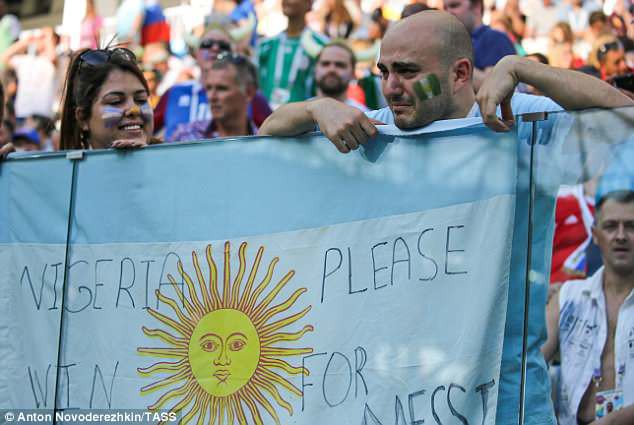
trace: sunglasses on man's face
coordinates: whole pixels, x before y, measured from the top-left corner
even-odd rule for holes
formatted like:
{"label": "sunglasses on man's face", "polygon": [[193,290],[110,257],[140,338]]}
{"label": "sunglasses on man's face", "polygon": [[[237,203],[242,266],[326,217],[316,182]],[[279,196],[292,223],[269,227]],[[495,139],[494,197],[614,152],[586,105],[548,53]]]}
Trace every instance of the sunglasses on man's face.
{"label": "sunglasses on man's face", "polygon": [[200,44],[199,47],[201,49],[210,49],[214,46],[217,46],[219,50],[224,51],[230,51],[231,47],[230,43],[224,40],[218,40],[209,38],[207,39],[203,39]]}
{"label": "sunglasses on man's face", "polygon": [[135,63],[137,62],[137,58],[133,52],[126,48],[119,47],[112,49],[93,49],[87,50],[79,56],[79,69],[85,64],[92,66],[102,65],[109,62],[113,59],[123,60]]}

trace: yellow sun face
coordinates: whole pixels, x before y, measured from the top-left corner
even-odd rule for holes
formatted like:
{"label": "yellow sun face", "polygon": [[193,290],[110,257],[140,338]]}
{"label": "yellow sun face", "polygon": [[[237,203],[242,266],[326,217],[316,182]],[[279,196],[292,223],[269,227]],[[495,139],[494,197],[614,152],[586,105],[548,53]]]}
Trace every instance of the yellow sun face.
{"label": "yellow sun face", "polygon": [[241,388],[248,382],[258,366],[260,351],[260,343],[256,328],[245,314],[239,311],[231,309],[220,309],[207,314],[199,322],[195,328],[189,343],[189,360],[192,371],[197,381],[206,392],[214,396],[223,397],[234,393]]}
{"label": "yellow sun face", "polygon": [[294,270],[288,272],[269,290],[279,258],[272,258],[265,273],[258,273],[264,252],[263,246],[258,249],[247,277],[246,242],[241,244],[238,253],[239,266],[236,274],[232,277],[230,243],[226,242],[224,248],[224,269],[221,283],[216,263],[213,258],[211,244],[206,247],[206,256],[209,272],[206,280],[195,252],[191,255],[199,287],[178,262],[178,270],[187,289],[187,296],[172,275],[167,275],[179,302],[156,290],[156,297],[171,308],[173,315],[164,314],[150,308],[147,313],[172,330],[142,328],[144,335],[161,340],[166,346],[137,348],[140,354],[164,359],[138,371],[142,376],[156,377],[156,381],[140,389],[144,396],[161,390],[163,394],[147,409],[152,410],[165,409],[182,414],[182,423],[213,424],[263,424],[262,409],[279,425],[280,421],[274,402],[292,415],[293,407],[284,397],[284,391],[300,398],[302,392],[286,377],[310,373],[306,368],[293,365],[283,358],[305,355],[313,352],[313,348],[294,348],[289,346],[314,328],[306,324],[300,329],[290,329],[310,311],[310,305],[294,313],[289,312],[307,288],[298,288],[287,298],[275,303],[279,294],[294,277]]}

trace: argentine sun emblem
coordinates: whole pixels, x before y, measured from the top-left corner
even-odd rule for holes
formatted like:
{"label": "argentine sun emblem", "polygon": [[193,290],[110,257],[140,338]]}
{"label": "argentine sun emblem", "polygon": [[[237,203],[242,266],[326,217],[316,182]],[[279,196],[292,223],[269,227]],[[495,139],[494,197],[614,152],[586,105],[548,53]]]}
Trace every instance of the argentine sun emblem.
{"label": "argentine sun emblem", "polygon": [[271,260],[263,277],[257,278],[258,270],[264,254],[264,247],[259,247],[243,286],[243,280],[248,269],[246,258],[247,243],[243,241],[238,251],[239,266],[235,277],[231,276],[231,246],[227,241],[224,246],[224,266],[221,292],[218,270],[213,258],[211,245],[207,245],[208,280],[204,275],[195,251],[191,254],[198,286],[178,261],[178,269],[184,284],[177,283],[173,276],[167,275],[176,294],[177,301],[157,291],[157,298],[171,308],[171,315],[148,308],[149,314],[162,323],[166,329],[141,328],[146,336],[160,340],[164,347],[140,347],[137,351],[143,355],[162,359],[148,367],[137,369],[141,375],[154,378],[155,382],[141,388],[142,395],[158,392],[159,398],[147,408],[151,410],[165,409],[182,414],[182,423],[215,424],[263,424],[263,415],[269,415],[276,423],[280,423],[276,404],[292,415],[293,409],[286,393],[301,397],[301,392],[288,378],[293,375],[308,375],[308,369],[290,364],[283,358],[310,354],[313,348],[293,348],[306,333],[313,330],[312,325],[305,325],[300,329],[286,329],[302,319],[311,310],[310,305],[293,314],[289,312],[307,288],[298,288],[284,300],[275,300],[296,273],[290,270],[278,281],[271,285],[279,257]]}

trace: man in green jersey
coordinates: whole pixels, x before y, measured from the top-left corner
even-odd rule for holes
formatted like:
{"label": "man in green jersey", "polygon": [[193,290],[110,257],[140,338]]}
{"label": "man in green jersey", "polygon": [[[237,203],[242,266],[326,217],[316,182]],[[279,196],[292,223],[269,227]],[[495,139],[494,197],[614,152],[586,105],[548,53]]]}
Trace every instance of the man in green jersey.
{"label": "man in green jersey", "polygon": [[306,23],[306,14],[311,10],[312,0],[282,0],[283,13],[288,17],[288,28],[276,36],[266,39],[259,44],[257,51],[257,61],[259,69],[261,90],[269,102],[273,109],[283,104],[296,101],[302,101],[314,96],[314,71],[315,59],[321,49],[328,41],[326,37],[307,28]]}

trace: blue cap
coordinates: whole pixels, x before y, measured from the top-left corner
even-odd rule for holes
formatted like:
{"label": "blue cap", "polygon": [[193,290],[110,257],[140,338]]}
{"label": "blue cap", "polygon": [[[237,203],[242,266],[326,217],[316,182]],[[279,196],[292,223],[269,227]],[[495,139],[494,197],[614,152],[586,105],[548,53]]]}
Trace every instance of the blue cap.
{"label": "blue cap", "polygon": [[36,129],[25,127],[19,129],[15,131],[12,137],[13,142],[17,139],[26,139],[32,143],[37,144],[35,145],[40,145],[40,138]]}
{"label": "blue cap", "polygon": [[612,192],[627,191],[634,192],[634,139],[630,139],[626,142],[615,146],[610,163],[609,163],[605,172],[601,177],[597,186],[595,197],[595,205],[598,205],[605,196]]}

